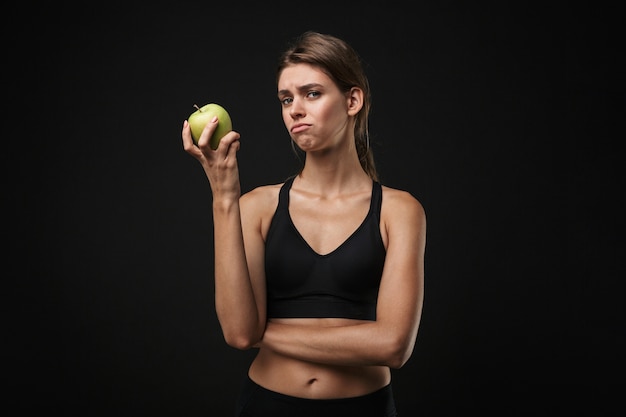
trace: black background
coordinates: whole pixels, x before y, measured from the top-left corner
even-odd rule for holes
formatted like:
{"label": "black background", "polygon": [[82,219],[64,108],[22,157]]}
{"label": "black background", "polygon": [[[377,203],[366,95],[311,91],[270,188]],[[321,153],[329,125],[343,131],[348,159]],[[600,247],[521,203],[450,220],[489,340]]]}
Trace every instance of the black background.
{"label": "black background", "polygon": [[179,131],[193,104],[219,103],[228,109],[243,142],[239,155],[243,190],[284,180],[297,166],[282,122],[274,84],[274,60],[290,38],[309,28],[343,37],[361,53],[373,88],[373,105],[370,129],[382,183],[409,191],[424,204],[428,219],[425,308],[414,354],[404,368],[394,371],[394,387],[401,416],[455,416],[470,413],[504,416],[610,416],[623,414],[624,286],[624,213],[622,172],[625,108],[622,28],[625,8],[594,3],[450,2],[415,3],[410,9],[390,4],[279,3],[250,5],[204,2],[131,6],[127,3],[5,7],[3,37],[5,48],[3,201],[5,248],[4,332],[6,399],[20,414],[38,412],[72,416],[229,416],[252,353],[226,347],[217,322],[213,304],[211,195],[200,165],[183,151]]}

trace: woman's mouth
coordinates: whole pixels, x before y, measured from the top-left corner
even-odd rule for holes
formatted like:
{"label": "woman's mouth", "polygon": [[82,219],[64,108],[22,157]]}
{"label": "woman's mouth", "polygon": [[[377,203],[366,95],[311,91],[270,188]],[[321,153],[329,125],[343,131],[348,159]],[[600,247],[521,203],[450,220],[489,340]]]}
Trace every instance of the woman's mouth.
{"label": "woman's mouth", "polygon": [[306,130],[311,126],[307,124],[300,123],[295,125],[291,128],[291,132],[294,133],[298,133],[302,132]]}

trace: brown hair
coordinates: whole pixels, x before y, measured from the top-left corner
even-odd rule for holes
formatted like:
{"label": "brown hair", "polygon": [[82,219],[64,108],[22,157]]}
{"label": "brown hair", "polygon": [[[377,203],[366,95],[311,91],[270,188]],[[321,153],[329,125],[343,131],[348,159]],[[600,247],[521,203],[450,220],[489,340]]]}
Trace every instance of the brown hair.
{"label": "brown hair", "polygon": [[280,57],[276,73],[276,83],[284,68],[292,64],[305,63],[318,67],[331,78],[342,92],[349,92],[352,87],[359,87],[364,93],[363,107],[356,116],[355,133],[355,145],[361,166],[372,179],[378,181],[378,176],[369,140],[368,120],[371,107],[371,94],[368,79],[366,75],[359,55],[348,43],[334,36],[311,31],[307,31],[294,39]]}

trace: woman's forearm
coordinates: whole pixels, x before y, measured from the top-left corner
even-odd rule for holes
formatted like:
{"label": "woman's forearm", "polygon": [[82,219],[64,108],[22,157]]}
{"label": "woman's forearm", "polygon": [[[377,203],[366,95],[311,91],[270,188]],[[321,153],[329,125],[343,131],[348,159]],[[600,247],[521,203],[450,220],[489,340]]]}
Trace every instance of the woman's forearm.
{"label": "woman's forearm", "polygon": [[361,323],[347,326],[329,327],[318,327],[286,324],[269,322],[259,346],[273,350],[281,354],[301,360],[330,364],[354,366],[388,366],[392,368],[399,368],[406,362],[413,348],[414,337],[403,336],[389,327],[376,322]]}
{"label": "woman's forearm", "polygon": [[248,349],[260,338],[263,329],[260,323],[258,311],[247,265],[242,230],[240,208],[238,199],[232,199],[228,201],[214,201],[213,206],[214,237],[215,277],[215,303],[217,315],[226,341],[229,345],[239,349]]}

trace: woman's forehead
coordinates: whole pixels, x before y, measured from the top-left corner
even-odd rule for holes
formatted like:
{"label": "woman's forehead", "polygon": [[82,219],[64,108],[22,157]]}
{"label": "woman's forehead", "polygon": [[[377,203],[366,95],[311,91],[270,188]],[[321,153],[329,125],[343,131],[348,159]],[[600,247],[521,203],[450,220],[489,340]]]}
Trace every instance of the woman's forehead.
{"label": "woman's forehead", "polygon": [[328,75],[322,70],[319,67],[304,63],[299,63],[295,64],[292,64],[284,68],[281,73],[278,80],[278,88],[279,90],[296,88],[303,85],[314,84],[328,85],[328,84],[333,82]]}

